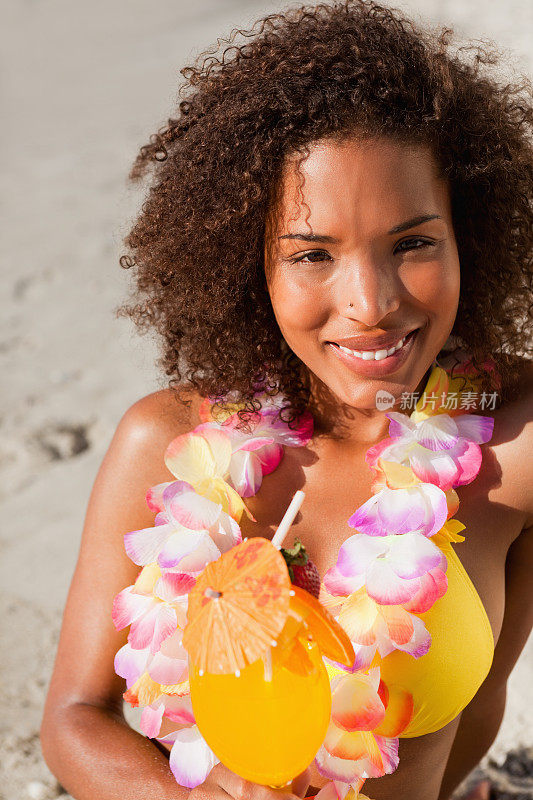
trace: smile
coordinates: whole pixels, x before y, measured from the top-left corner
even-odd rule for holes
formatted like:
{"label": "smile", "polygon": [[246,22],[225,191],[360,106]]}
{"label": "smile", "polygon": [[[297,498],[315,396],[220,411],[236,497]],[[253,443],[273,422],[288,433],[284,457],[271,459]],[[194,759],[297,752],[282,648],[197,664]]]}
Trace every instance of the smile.
{"label": "smile", "polygon": [[327,343],[340,360],[354,371],[367,376],[377,376],[396,371],[404,362],[412,349],[420,329],[416,329],[387,349],[358,351],[349,349],[334,342]]}
{"label": "smile", "polygon": [[405,336],[387,350],[388,349],[372,350],[368,350],[362,351],[352,350],[341,345],[336,345],[344,352],[356,356],[365,360],[374,360],[379,361],[391,355],[403,346],[408,336]]}

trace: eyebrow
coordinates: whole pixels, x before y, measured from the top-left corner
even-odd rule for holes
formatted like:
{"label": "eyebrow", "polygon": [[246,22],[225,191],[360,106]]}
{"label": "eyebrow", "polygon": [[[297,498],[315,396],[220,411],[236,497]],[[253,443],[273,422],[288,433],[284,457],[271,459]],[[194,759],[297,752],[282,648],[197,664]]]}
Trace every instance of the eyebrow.
{"label": "eyebrow", "polygon": [[[279,236],[278,239],[300,240],[310,242],[323,242],[336,244],[340,241],[334,237],[320,234],[308,233],[290,233]],[[442,219],[441,215],[433,214],[417,216],[398,225],[389,230],[387,235],[399,233],[434,219]]]}

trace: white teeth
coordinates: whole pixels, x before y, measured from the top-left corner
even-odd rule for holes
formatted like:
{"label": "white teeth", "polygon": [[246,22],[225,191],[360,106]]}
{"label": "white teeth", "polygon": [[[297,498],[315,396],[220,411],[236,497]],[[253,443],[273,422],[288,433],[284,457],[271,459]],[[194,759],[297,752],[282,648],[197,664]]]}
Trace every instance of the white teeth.
{"label": "white teeth", "polygon": [[391,355],[403,346],[407,337],[404,337],[395,345],[387,350],[383,349],[375,351],[370,350],[368,351],[360,351],[352,350],[341,345],[337,345],[343,352],[360,358],[363,360],[374,360],[379,361]]}

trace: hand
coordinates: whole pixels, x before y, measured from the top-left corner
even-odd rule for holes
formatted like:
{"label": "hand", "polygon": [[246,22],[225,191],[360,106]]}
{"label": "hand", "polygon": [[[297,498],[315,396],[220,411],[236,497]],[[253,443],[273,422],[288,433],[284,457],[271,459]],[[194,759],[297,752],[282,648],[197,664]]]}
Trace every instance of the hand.
{"label": "hand", "polygon": [[227,800],[228,795],[235,800],[297,800],[304,797],[310,782],[310,770],[306,769],[292,781],[292,785],[284,789],[275,789],[245,780],[219,762],[212,769],[204,782],[190,791],[188,800]]}

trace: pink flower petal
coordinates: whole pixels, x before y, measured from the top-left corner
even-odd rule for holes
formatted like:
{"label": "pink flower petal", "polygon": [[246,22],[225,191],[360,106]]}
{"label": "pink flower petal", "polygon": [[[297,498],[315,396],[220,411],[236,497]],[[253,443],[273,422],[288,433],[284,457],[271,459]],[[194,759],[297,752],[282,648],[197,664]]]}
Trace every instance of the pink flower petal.
{"label": "pink flower petal", "polygon": [[161,650],[154,654],[147,670],[153,681],[165,685],[173,685],[181,682],[186,679],[188,672],[188,663],[187,659],[180,659],[166,656]]}
{"label": "pink flower petal", "polygon": [[384,458],[387,450],[393,441],[390,437],[386,437],[386,438],[372,446],[366,451],[365,460],[370,467],[377,469],[378,459],[383,456]]}
{"label": "pink flower petal", "polygon": [[343,575],[353,577],[364,573],[371,563],[379,556],[388,552],[388,544],[379,539],[363,534],[354,534],[344,541],[339,550],[336,565],[339,571]]}
{"label": "pink flower petal", "polygon": [[208,529],[216,523],[222,509],[221,505],[197,493],[192,486],[185,481],[174,481],[164,492],[163,496],[167,511],[177,523],[189,529],[198,530]]}
{"label": "pink flower petal", "polygon": [[146,494],[146,501],[150,510],[156,513],[163,511],[164,507],[163,500],[163,492],[170,482],[164,482],[151,487]]}
{"label": "pink flower petal", "polygon": [[455,422],[458,428],[460,436],[475,443],[480,444],[487,442],[492,438],[494,425],[494,417],[471,414],[466,414],[454,417]]}
{"label": "pink flower petal", "polygon": [[165,572],[158,581],[153,592],[163,601],[171,602],[178,597],[188,593],[194,586],[196,582],[196,578],[186,573]]}
{"label": "pink flower petal", "polygon": [[114,667],[116,674],[124,678],[128,689],[133,685],[140,676],[145,672],[147,663],[149,656],[149,648],[138,650],[133,649],[129,643],[127,643],[117,651],[114,660]]}
{"label": "pink flower petal", "polygon": [[149,738],[153,738],[157,737],[160,731],[164,709],[164,705],[162,701],[159,701],[152,706],[147,706],[143,708],[140,721],[140,730]]}
{"label": "pink flower petal", "polygon": [[418,578],[430,570],[439,566],[442,562],[442,552],[431,540],[419,533],[407,533],[400,536],[392,536],[388,538],[390,556],[388,562],[400,578],[407,579]]}
{"label": "pink flower petal", "polygon": [[379,748],[382,758],[384,770],[384,774],[390,774],[395,771],[399,763],[399,754],[398,756],[399,743],[398,738],[388,738],[376,735],[374,736]]}
{"label": "pink flower petal", "polygon": [[190,695],[183,696],[169,696],[165,697],[165,709],[164,716],[178,724],[189,725],[194,725],[195,721]]}
{"label": "pink flower petal", "polygon": [[222,512],[217,522],[217,527],[210,531],[211,538],[222,554],[226,552],[234,546],[242,542],[242,534],[239,524],[229,514]]}
{"label": "pink flower petal", "polygon": [[421,446],[411,448],[409,456],[410,465],[412,470],[419,480],[425,483],[431,483],[445,491],[456,483],[458,471],[458,467],[450,451],[436,453]]}
{"label": "pink flower petal", "polygon": [[230,465],[230,477],[233,485],[237,492],[243,497],[249,497],[255,495],[261,486],[263,474],[261,463],[255,452],[251,452],[241,449],[233,453]]}
{"label": "pink flower petal", "polygon": [[428,572],[419,578],[420,586],[418,591],[408,602],[403,605],[405,609],[413,613],[420,614],[425,612],[431,608],[435,601],[444,595],[447,589],[447,578],[445,572],[437,568]]}
{"label": "pink flower petal", "polygon": [[[250,439],[245,438],[238,446],[237,451],[254,451],[258,450],[266,445],[274,444],[274,439],[271,437],[261,436],[250,438]],[[234,451],[232,458],[237,454]]]}
{"label": "pink flower petal", "polygon": [[219,760],[211,750],[199,732],[198,727],[194,725],[177,731],[175,735],[175,741],[170,754],[169,762],[171,770],[178,784],[191,789],[203,783],[211,770]]}
{"label": "pink flower petal", "polygon": [[431,536],[440,529],[446,520],[448,511],[446,496],[442,490],[432,484],[426,483],[414,487],[393,489],[384,488],[361,506],[348,521],[349,525],[356,528],[362,533],[373,536],[381,536],[414,532],[422,533],[426,536]]}
{"label": "pink flower petal", "polygon": [[480,447],[477,443],[470,441],[462,440],[461,445],[460,452],[454,453],[454,457],[457,465],[457,473],[453,485],[455,487],[465,485],[471,483],[477,476],[481,467],[482,459],[482,455]]}
{"label": "pink flower petal", "polygon": [[275,407],[267,407],[262,412],[263,422],[267,427],[268,432],[273,436],[279,444],[298,447],[307,445],[312,438],[314,425],[312,415],[309,411],[305,411],[298,419],[291,423],[293,427],[289,428],[288,424],[279,418],[279,409]]}
{"label": "pink flower petal", "polygon": [[152,653],[157,653],[161,646],[162,642],[176,630],[177,624],[177,617],[176,612],[171,606],[161,602],[158,606],[153,635],[150,649]]}
{"label": "pink flower petal", "polygon": [[392,489],[384,488],[378,497],[377,510],[378,518],[384,533],[404,534],[417,530],[425,524],[430,512],[426,504],[422,505],[420,496],[417,490],[401,489]]}
{"label": "pink flower petal", "polygon": [[389,437],[394,438],[399,438],[405,436],[411,438],[413,432],[416,428],[414,421],[404,414],[397,412],[386,412],[385,416],[386,416],[390,419],[389,428]]}
{"label": "pink flower petal", "polygon": [[116,595],[113,602],[112,613],[112,619],[116,629],[118,631],[123,629],[139,618],[154,606],[154,600],[146,595],[138,594],[132,591],[133,587],[129,586]]}
{"label": "pink flower petal", "polygon": [[[170,658],[187,661],[188,657],[187,652],[183,646],[182,641],[183,630],[177,629],[167,638],[161,643],[160,653]],[[165,681],[161,683],[176,683],[180,681],[165,682]]]}
{"label": "pink flower petal", "polygon": [[359,575],[355,577],[347,577],[341,573],[337,566],[335,564],[326,571],[323,581],[325,587],[332,595],[341,596],[347,596],[361,588],[364,582],[364,575]]}
{"label": "pink flower petal", "polygon": [[[179,531],[172,534],[160,552],[157,561],[162,568],[170,568],[179,565],[182,571],[193,571],[203,568],[207,562],[220,556],[220,551],[205,531],[194,531]],[[183,560],[188,556],[187,563]]]}
{"label": "pink flower petal", "polygon": [[381,605],[395,605],[405,603],[415,595],[419,588],[419,579],[406,579],[399,577],[390,565],[385,561],[377,559],[368,569],[366,573],[366,588],[368,595]]}
{"label": "pink flower petal", "polygon": [[446,414],[439,414],[423,420],[416,425],[415,437],[419,444],[430,450],[434,451],[447,450],[452,448],[457,442],[459,435],[458,428],[453,418]]}
{"label": "pink flower petal", "polygon": [[348,520],[348,524],[352,527],[365,534],[371,536],[378,536],[387,535],[389,531],[383,531],[383,527],[377,513],[379,496],[382,493],[380,492],[373,496],[360,506]]}
{"label": "pink flower petal", "polygon": [[263,476],[267,475],[274,471],[282,460],[284,452],[282,446],[276,443],[275,443],[264,446],[256,454],[261,464]]}
{"label": "pink flower petal", "polygon": [[158,607],[159,603],[153,601],[150,609],[141,617],[132,623],[130,629],[128,636],[128,641],[132,648],[140,650],[151,646],[157,619]]}
{"label": "pink flower petal", "polygon": [[129,532],[124,535],[124,540],[126,552],[130,559],[137,565],[142,566],[156,561],[161,549],[168,538],[175,529],[173,525],[165,524],[145,529]]}

